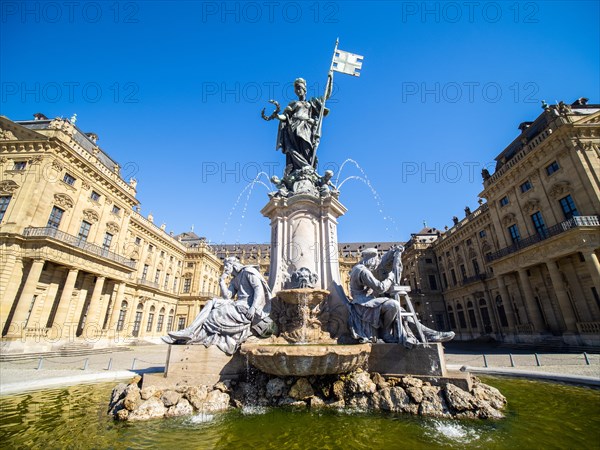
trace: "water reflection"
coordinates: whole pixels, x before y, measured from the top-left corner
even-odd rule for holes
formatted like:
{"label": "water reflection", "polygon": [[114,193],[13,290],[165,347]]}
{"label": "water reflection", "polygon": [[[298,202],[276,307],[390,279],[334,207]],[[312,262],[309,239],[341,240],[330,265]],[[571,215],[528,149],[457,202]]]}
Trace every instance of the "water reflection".
{"label": "water reflection", "polygon": [[300,411],[260,408],[231,411],[225,414],[203,414],[182,418],[131,423],[118,423],[106,416],[106,406],[113,384],[89,385],[1,397],[0,440],[5,448],[120,448],[231,449],[269,448],[276,449],[332,449],[343,448],[370,449],[425,448],[429,449],[476,448],[486,449],[551,448],[600,448],[600,391],[548,383],[489,378],[484,381],[498,388],[507,396],[509,403],[506,419],[498,422],[422,419],[404,415],[378,414],[350,411]]}

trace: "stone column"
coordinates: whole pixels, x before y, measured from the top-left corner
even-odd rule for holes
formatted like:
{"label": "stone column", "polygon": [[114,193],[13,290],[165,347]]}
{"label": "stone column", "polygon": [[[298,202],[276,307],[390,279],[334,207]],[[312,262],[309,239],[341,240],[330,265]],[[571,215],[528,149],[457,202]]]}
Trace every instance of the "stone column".
{"label": "stone column", "polygon": [[556,295],[566,328],[566,331],[577,332],[576,319],[570,300],[568,297],[561,275],[556,265],[556,261],[552,260],[546,263],[550,276],[554,291]]}
{"label": "stone column", "polygon": [[[514,331],[516,327],[516,319],[514,314],[512,302],[508,292],[508,290],[503,280],[502,275],[499,275],[497,279],[498,281],[498,287],[503,304],[505,313],[507,318],[508,326],[510,331]],[[493,307],[496,308],[495,301]]]}
{"label": "stone column", "polygon": [[591,276],[592,282],[595,288],[598,295],[600,295],[600,263],[597,255],[596,255],[594,249],[586,253],[582,253]]}
{"label": "stone column", "polygon": [[41,310],[39,320],[39,324],[41,328],[46,328],[48,323],[49,318],[56,300],[56,297],[61,280],[63,268],[57,265],[54,269],[51,279],[51,283],[47,291],[45,300]]}
{"label": "stone column", "polygon": [[52,326],[63,327],[68,314],[73,292],[79,271],[78,269],[74,268],[69,269],[68,273],[59,302],[57,310],[53,320]]}
{"label": "stone column", "polygon": [[102,292],[106,278],[103,276],[97,276],[89,306],[87,311],[86,318],[83,330],[83,337],[95,337],[102,328],[101,320],[98,318],[98,314],[101,308]]}
{"label": "stone column", "polygon": [[72,319],[72,323],[67,324],[73,328],[73,332],[68,335],[71,336],[75,336],[79,328],[83,314],[85,313],[86,301],[89,293],[89,289],[94,285],[94,281],[95,275],[91,274],[87,274],[84,278],[82,286],[82,290],[85,290],[85,295],[79,295],[75,306],[73,315]]}
{"label": "stone column", "polygon": [[536,303],[526,269],[522,268],[518,270],[519,279],[525,302],[525,306],[528,312],[529,317],[534,327],[534,331],[539,332],[543,332],[546,328],[545,322],[538,306]]}
{"label": "stone column", "polygon": [[578,316],[583,319],[579,321],[593,321],[595,315],[591,310],[581,286],[580,282],[573,264],[573,257],[565,259],[562,265],[563,271],[568,281],[570,290],[576,304],[574,305],[578,312]]}
{"label": "stone column", "polygon": [[[109,331],[114,331],[116,334],[116,327],[118,320],[121,308],[121,304],[123,300],[126,285],[125,281],[118,284],[117,293],[115,298],[113,302],[113,307],[110,318],[108,328]],[[130,309],[132,305],[128,305],[128,309]]]}
{"label": "stone column", "polygon": [[32,299],[35,293],[39,279],[43,269],[45,262],[44,260],[34,260],[31,267],[21,294],[12,318],[12,322],[24,328],[27,324],[28,315],[31,305]]}

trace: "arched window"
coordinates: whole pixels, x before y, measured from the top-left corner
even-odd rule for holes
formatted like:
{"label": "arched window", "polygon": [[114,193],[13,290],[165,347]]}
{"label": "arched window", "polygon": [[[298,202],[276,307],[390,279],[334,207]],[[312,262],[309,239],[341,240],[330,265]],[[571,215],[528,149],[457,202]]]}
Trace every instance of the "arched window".
{"label": "arched window", "polygon": [[147,325],[146,332],[151,332],[152,329],[155,312],[155,308],[156,307],[152,306],[150,307],[150,311],[148,315],[148,320]]}
{"label": "arched window", "polygon": [[473,304],[470,300],[467,304],[467,309],[471,328],[476,329],[477,327],[477,323],[476,316],[474,310],[474,306]]}
{"label": "arched window", "polygon": [[127,311],[128,305],[127,301],[123,300],[121,304],[121,308],[120,308],[118,320],[116,330],[119,331],[123,331],[124,327],[124,324]]}
{"label": "arched window", "polygon": [[136,338],[139,334],[141,323],[143,312],[143,304],[139,303],[136,309],[136,312],[132,334]]}
{"label": "arched window", "polygon": [[163,306],[159,312],[158,320],[157,325],[157,332],[161,332],[163,327],[164,320],[165,314],[165,309]]}
{"label": "arched window", "polygon": [[458,304],[456,308],[460,326],[460,328],[467,328],[467,326],[464,312],[463,308],[461,304]]}
{"label": "arched window", "polygon": [[492,326],[490,316],[487,305],[486,301],[484,298],[480,298],[482,299],[479,299],[479,305],[480,313],[482,318],[484,329],[486,333],[491,333],[492,331]]}
{"label": "arched window", "polygon": [[452,306],[449,306],[447,307],[448,311],[448,315],[450,323],[450,327],[453,329],[456,329],[457,327],[455,317]]}
{"label": "arched window", "polygon": [[174,316],[174,309],[171,309],[169,312],[167,324],[167,332],[169,332],[173,330]]}
{"label": "arched window", "polygon": [[508,327],[508,323],[506,314],[502,299],[500,295],[498,295],[495,300],[496,304],[496,307],[500,321],[501,325],[504,327]]}

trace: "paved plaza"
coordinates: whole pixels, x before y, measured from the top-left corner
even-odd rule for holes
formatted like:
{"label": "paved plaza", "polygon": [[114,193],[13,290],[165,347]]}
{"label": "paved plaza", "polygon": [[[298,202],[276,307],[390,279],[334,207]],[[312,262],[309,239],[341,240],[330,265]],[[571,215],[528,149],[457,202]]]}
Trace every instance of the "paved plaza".
{"label": "paved plaza", "polygon": [[[140,373],[163,372],[166,360],[168,345],[145,345],[120,348],[108,352],[77,356],[22,357],[0,361],[0,394],[7,394],[30,390],[64,385],[124,379]],[[592,385],[600,385],[600,354],[534,352],[530,350],[518,350],[481,345],[468,345],[451,343],[446,350],[446,362],[449,370],[457,370],[464,367],[474,373],[501,374],[554,379]]]}

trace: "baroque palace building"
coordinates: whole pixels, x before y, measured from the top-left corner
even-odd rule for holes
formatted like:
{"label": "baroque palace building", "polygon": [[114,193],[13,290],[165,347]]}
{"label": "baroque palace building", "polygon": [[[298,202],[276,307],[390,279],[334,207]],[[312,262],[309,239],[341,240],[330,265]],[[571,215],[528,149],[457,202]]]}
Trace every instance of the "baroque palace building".
{"label": "baroque palace building", "polygon": [[[36,351],[128,344],[140,340],[155,342],[168,331],[188,326],[209,298],[218,295],[223,258],[236,255],[243,263],[257,266],[268,278],[271,252],[269,244],[212,245],[191,231],[175,235],[154,224],[152,215],[142,217],[136,195],[136,180],[122,180],[119,164],[98,147],[95,133],[84,133],[70,119],[50,119],[38,113],[32,121],[13,121],[0,116],[0,306],[1,348],[3,352]],[[456,331],[458,341],[487,337],[510,343],[542,342],[600,346],[600,265],[597,258],[600,246],[600,105],[588,105],[584,98],[570,105],[547,106],[537,120],[520,124],[520,135],[498,155],[494,174],[483,171],[483,186],[477,210],[465,209],[465,216],[443,230],[426,226],[407,240],[403,257],[405,284],[410,286],[413,303],[423,322],[433,328]],[[396,243],[388,242],[340,243],[338,253],[342,283],[347,293],[351,267],[359,260],[362,248],[375,247],[383,252]]]}

